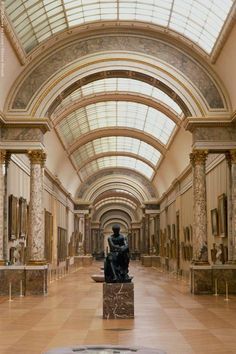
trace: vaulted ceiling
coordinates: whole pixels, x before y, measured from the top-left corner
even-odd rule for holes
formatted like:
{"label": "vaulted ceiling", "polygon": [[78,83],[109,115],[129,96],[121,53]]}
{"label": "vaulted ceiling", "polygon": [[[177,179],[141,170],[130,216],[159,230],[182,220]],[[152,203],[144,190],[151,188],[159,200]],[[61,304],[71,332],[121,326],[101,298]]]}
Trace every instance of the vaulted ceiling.
{"label": "vaulted ceiling", "polygon": [[[91,199],[97,212],[104,207],[125,205],[127,209],[134,210],[141,206],[141,200],[156,198],[157,194],[154,181],[161,163],[187,115],[194,111],[190,102],[191,96],[195,99],[197,108],[200,101],[205,102],[205,110],[218,109],[221,113],[227,106],[227,100],[220,91],[217,79],[204,64],[200,64],[195,49],[200,50],[206,58],[210,57],[234,9],[235,1],[231,0],[141,0],[46,0],[5,0],[7,20],[10,24],[25,55],[30,60],[35,50],[41,45],[41,62],[36,57],[34,70],[32,62],[18,81],[8,105],[15,112],[25,111],[34,100],[33,93],[41,91],[45,100],[45,92],[49,92],[47,81],[62,83],[57,95],[53,92],[51,101],[47,104],[47,114],[57,135],[81,181],[77,197]],[[152,31],[163,34],[155,52],[150,42],[144,42],[144,34],[136,34],[140,39],[143,54],[138,53],[138,48],[129,49],[140,59],[140,68],[146,57],[146,75],[140,73],[124,75],[122,70],[110,70],[109,64],[105,70],[98,72],[93,79],[87,81],[76,77],[81,70],[81,59],[77,56],[77,48],[64,42],[55,54],[48,54],[48,63],[42,46],[56,36],[59,44],[61,35],[71,29],[107,22],[118,24],[120,28],[137,24],[147,29],[152,26]],[[117,40],[114,55],[119,65],[128,53],[129,43],[123,34],[123,40]],[[167,45],[163,39],[165,35],[175,37],[194,51],[179,54],[178,46]],[[81,47],[86,48],[87,52],[81,56],[86,62],[86,54],[96,57],[95,45],[83,43]],[[63,86],[67,70],[74,62],[78,63],[74,77],[68,77]],[[158,63],[160,70],[167,72],[160,78],[151,73],[151,68]],[[108,48],[101,49],[112,61],[113,50],[112,41],[108,42]],[[62,56],[63,45],[67,51],[66,59]],[[184,95],[182,85],[189,95],[188,100]],[[117,53],[125,53],[123,58],[118,58]],[[90,69],[82,75],[89,77]],[[91,38],[96,41],[96,30]],[[163,50],[163,56],[158,57]],[[149,37],[145,31],[145,38]]]}

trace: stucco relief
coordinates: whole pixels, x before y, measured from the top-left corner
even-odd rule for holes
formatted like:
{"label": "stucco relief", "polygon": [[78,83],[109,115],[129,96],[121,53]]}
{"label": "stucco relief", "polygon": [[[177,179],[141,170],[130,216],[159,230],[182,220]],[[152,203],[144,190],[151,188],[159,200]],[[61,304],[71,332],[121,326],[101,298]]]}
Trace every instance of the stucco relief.
{"label": "stucco relief", "polygon": [[214,142],[221,141],[236,141],[236,126],[232,124],[232,126],[224,127],[198,127],[194,128],[193,135],[193,141],[194,143],[198,141],[216,141]]}
{"label": "stucco relief", "polygon": [[207,153],[206,151],[195,151],[190,155],[190,159],[193,167],[193,182],[194,210],[193,241],[193,245],[194,261],[207,261],[207,220],[206,197],[206,178],[205,165],[206,161]]}
{"label": "stucco relief", "polygon": [[125,176],[125,175],[131,177],[133,176],[135,180],[137,180],[143,184],[150,194],[151,198],[155,198],[157,197],[154,189],[150,182],[144,177],[134,171],[129,172],[125,170],[117,168],[113,169],[115,170],[111,170],[101,171],[94,175],[90,177],[84,182],[80,188],[78,193],[77,198],[82,198],[86,190],[91,187],[92,184],[99,179],[104,177],[109,176],[120,174],[120,175]]}
{"label": "stucco relief", "polygon": [[1,131],[1,140],[4,141],[14,140],[15,141],[35,141],[43,143],[43,134],[41,130],[37,128],[19,128],[13,127],[15,128],[3,128]]}
{"label": "stucco relief", "polygon": [[195,61],[181,51],[170,45],[159,40],[150,39],[128,35],[114,35],[110,36],[103,36],[80,41],[73,43],[62,49],[56,51],[38,65],[22,83],[12,105],[13,109],[25,109],[33,96],[42,85],[56,72],[72,62],[87,55],[110,50],[127,51],[132,51],[150,55],[159,59],[171,65],[188,77],[200,91],[205,98],[211,108],[224,108],[224,104],[216,85],[204,69]]}

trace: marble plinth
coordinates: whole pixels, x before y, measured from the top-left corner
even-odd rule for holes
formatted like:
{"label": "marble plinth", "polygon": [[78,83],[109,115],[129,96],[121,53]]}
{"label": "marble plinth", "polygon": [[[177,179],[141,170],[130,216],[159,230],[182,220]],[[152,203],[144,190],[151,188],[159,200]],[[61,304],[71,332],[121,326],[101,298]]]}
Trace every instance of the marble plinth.
{"label": "marble plinth", "polygon": [[44,295],[47,291],[47,266],[0,266],[0,295],[9,295],[9,285],[11,282],[11,292],[13,296],[28,295]]}
{"label": "marble plinth", "polygon": [[142,265],[146,267],[151,267],[152,265],[152,256],[148,256],[148,255],[146,256],[142,256],[141,259]]}
{"label": "marble plinth", "polygon": [[103,354],[105,353],[110,354],[114,353],[119,354],[127,354],[131,353],[144,354],[165,354],[167,353],[163,351],[156,348],[146,348],[142,347],[124,346],[102,345],[99,345],[95,346],[76,346],[60,348],[55,348],[48,351],[43,354],[72,354],[76,352],[78,352],[88,354]]}
{"label": "marble plinth", "polygon": [[25,295],[45,295],[47,292],[47,266],[26,266],[26,282]]}
{"label": "marble plinth", "polygon": [[9,295],[9,285],[11,282],[11,291],[12,295],[20,296],[21,287],[22,285],[22,294],[26,293],[25,292],[25,271],[23,266],[7,266],[9,267],[3,266],[0,270],[0,295]]}
{"label": "marble plinth", "polygon": [[134,318],[134,283],[103,283],[103,319],[125,319]]}
{"label": "marble plinth", "polygon": [[96,282],[104,282],[104,277],[105,279],[104,274],[94,274],[90,277]]}
{"label": "marble plinth", "polygon": [[152,267],[158,268],[161,267],[161,257],[159,256],[151,256]]}
{"label": "marble plinth", "polygon": [[93,258],[92,256],[88,256],[84,255],[82,256],[74,256],[74,264],[79,267],[83,267],[92,265]]}
{"label": "marble plinth", "polygon": [[229,294],[236,294],[236,265],[226,264],[228,265],[219,265],[197,266],[191,266],[191,292],[195,294],[214,294],[216,291],[216,285],[217,287],[217,294],[225,294],[226,290],[226,281],[228,285],[228,290]]}

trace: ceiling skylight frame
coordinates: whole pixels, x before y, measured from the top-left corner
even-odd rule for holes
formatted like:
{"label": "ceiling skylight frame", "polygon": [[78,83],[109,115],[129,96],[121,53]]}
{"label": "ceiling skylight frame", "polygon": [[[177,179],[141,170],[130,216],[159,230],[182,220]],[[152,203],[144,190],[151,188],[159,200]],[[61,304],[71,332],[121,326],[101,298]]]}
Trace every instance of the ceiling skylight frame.
{"label": "ceiling skylight frame", "polygon": [[[55,0],[51,1],[41,0],[34,1],[30,0],[5,0],[5,8],[14,27],[15,18],[23,14],[26,9],[30,9],[27,16],[30,20],[29,29],[30,36],[27,41],[23,43],[26,52],[28,52],[44,40],[48,38],[55,33],[79,25],[100,21],[139,21],[154,24],[167,29],[173,30],[187,38],[201,48],[210,55],[233,5],[233,0],[165,0],[165,2],[158,0],[85,0],[76,1],[62,0]],[[54,4],[56,1],[58,6],[52,7],[51,12],[47,18],[47,25],[50,30],[42,36],[40,38],[37,33],[37,29],[31,20],[36,12],[43,8],[47,16],[49,6]],[[51,26],[53,22],[52,18],[57,15],[61,14],[61,20],[64,21],[65,27],[62,25],[57,27]],[[194,35],[185,29],[188,28],[199,27],[199,31]],[[19,26],[16,30],[21,41],[23,40],[18,30]],[[179,15],[181,15],[181,23],[178,24]],[[212,39],[208,38],[208,33],[212,35]],[[63,10],[57,13],[56,8]],[[220,23],[217,28],[214,23]],[[73,4],[72,8],[68,5]],[[198,27],[198,21],[201,23]],[[10,10],[12,5],[13,11]],[[17,7],[16,3],[20,4]],[[29,13],[32,9],[32,14]],[[197,21],[197,15],[199,20]]]}

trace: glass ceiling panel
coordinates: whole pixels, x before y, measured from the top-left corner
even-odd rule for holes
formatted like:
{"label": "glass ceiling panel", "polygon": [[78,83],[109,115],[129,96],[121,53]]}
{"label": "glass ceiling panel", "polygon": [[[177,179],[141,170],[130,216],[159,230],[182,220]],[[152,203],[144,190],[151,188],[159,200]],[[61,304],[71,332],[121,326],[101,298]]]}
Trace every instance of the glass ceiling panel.
{"label": "glass ceiling panel", "polygon": [[141,156],[156,165],[161,155],[159,151],[154,148],[150,145],[142,141],[130,137],[116,136],[111,136],[109,137],[105,137],[94,140],[84,145],[72,154],[72,156],[79,168],[83,164],[89,159],[96,155],[101,153],[116,152],[124,152],[136,154]]}
{"label": "glass ceiling panel", "polygon": [[104,92],[106,93],[118,91],[119,92],[128,92],[142,94],[158,100],[162,102],[174,110],[177,114],[181,115],[182,111],[178,104],[175,101],[162,91],[155,87],[144,82],[137,80],[125,78],[108,78],[95,81],[81,87],[65,98],[55,111],[55,113],[59,110],[66,105],[86,96]]}
{"label": "glass ceiling panel", "polygon": [[109,197],[111,198],[106,198],[103,200],[95,204],[95,209],[97,209],[104,205],[111,203],[120,203],[128,205],[134,209],[138,208],[137,207],[137,205],[133,202],[126,198],[120,197]]}
{"label": "glass ceiling panel", "polygon": [[[128,0],[37,0],[5,0],[5,4],[7,12],[24,47],[27,52],[54,33],[82,24],[95,21],[112,20],[118,20],[141,21],[155,24],[172,29],[183,35],[194,42],[201,47],[208,53],[210,53],[217,39],[233,3],[233,0]],[[45,29],[45,33],[39,33],[39,29],[42,24]]]}
{"label": "glass ceiling panel", "polygon": [[175,127],[175,123],[163,113],[145,105],[139,103],[118,101],[118,102],[109,101],[107,102],[101,102],[89,105],[71,113],[59,124],[58,128],[66,146],[71,144],[84,134],[99,128],[114,127],[121,127],[134,128],[145,132],[160,140],[163,144],[167,144]]}
{"label": "glass ceiling panel", "polygon": [[100,158],[91,162],[87,164],[80,170],[80,174],[83,179],[85,179],[92,174],[102,169],[112,167],[110,168],[115,168],[119,167],[124,168],[128,168],[136,171],[142,174],[148,178],[149,179],[151,179],[153,175],[154,171],[150,166],[145,163],[141,161],[131,157],[121,156],[108,156],[106,157]]}

